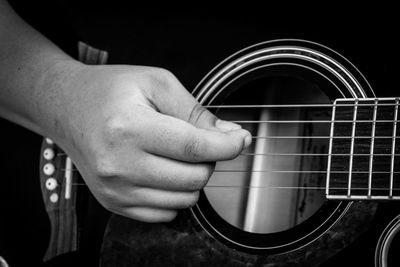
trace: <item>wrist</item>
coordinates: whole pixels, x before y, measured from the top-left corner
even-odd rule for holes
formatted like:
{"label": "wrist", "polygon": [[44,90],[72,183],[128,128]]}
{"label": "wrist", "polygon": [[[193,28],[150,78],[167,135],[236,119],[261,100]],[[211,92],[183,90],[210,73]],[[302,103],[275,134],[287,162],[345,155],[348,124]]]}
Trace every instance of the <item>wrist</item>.
{"label": "wrist", "polygon": [[66,127],[66,118],[68,118],[68,105],[71,100],[70,95],[72,90],[74,89],[77,78],[86,67],[87,66],[71,58],[57,60],[52,64],[51,64],[38,81],[34,89],[35,99],[38,99],[35,117],[35,123],[38,127],[38,132],[43,135],[50,137],[59,143],[65,138],[67,128]]}

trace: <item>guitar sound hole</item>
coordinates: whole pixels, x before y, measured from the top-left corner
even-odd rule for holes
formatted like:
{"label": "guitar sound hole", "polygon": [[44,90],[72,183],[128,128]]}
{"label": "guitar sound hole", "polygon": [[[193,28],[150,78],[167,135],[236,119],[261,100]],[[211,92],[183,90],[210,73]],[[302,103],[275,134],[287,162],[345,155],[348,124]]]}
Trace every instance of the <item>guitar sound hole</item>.
{"label": "guitar sound hole", "polygon": [[[222,108],[213,110],[221,118],[233,121],[242,121],[241,126],[250,131],[254,137],[252,145],[234,160],[217,163],[216,170],[204,191],[209,202],[218,215],[231,225],[247,232],[264,234],[280,232],[290,229],[302,223],[316,213],[325,202],[325,186],[327,157],[329,141],[329,123],[304,123],[304,121],[331,120],[331,109],[317,107],[261,107],[259,108]],[[316,83],[310,82],[296,77],[286,76],[274,76],[272,77],[262,77],[241,85],[227,95],[219,97],[214,101],[213,105],[276,105],[293,104],[330,103],[329,99]],[[292,121],[285,123],[281,122],[285,120]]]}

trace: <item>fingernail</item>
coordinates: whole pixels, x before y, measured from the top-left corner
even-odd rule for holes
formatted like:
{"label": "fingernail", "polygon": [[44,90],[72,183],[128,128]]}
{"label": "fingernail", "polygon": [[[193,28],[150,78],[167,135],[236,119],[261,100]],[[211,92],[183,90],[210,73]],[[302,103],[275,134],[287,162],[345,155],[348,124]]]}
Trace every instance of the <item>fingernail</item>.
{"label": "fingernail", "polygon": [[228,131],[237,130],[242,128],[241,126],[235,123],[218,119],[215,123],[215,126],[219,129],[223,131]]}
{"label": "fingernail", "polygon": [[244,142],[244,146],[245,148],[249,147],[252,142],[252,136],[249,134],[248,133],[245,137]]}

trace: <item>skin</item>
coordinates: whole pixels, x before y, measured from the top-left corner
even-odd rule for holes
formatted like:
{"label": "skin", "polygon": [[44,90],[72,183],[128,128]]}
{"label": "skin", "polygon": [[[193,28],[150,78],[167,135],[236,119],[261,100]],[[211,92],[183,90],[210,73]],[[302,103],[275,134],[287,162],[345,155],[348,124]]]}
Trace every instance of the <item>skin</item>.
{"label": "skin", "polygon": [[233,123],[220,120],[200,105],[182,85],[175,76],[166,70],[152,67],[119,65],[99,66],[85,65],[71,58],[18,17],[4,0],[0,0],[0,116],[42,135],[50,137],[69,155],[84,178],[92,193],[104,207],[115,213],[145,222],[163,222],[172,220],[180,209],[193,206],[198,199],[199,192],[207,183],[214,169],[216,161],[233,159],[252,142],[250,133]]}

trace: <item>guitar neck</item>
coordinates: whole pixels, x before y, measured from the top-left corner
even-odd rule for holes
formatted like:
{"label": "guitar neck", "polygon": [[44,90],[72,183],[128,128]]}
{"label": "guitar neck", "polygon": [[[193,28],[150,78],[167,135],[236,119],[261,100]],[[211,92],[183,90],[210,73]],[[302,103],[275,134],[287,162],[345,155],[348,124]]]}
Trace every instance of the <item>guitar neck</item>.
{"label": "guitar neck", "polygon": [[378,98],[374,99],[337,99],[333,104],[327,172],[326,194],[328,199],[340,199],[357,200],[368,199],[381,200],[400,199],[400,145],[397,141],[400,135],[399,112],[399,98]]}

